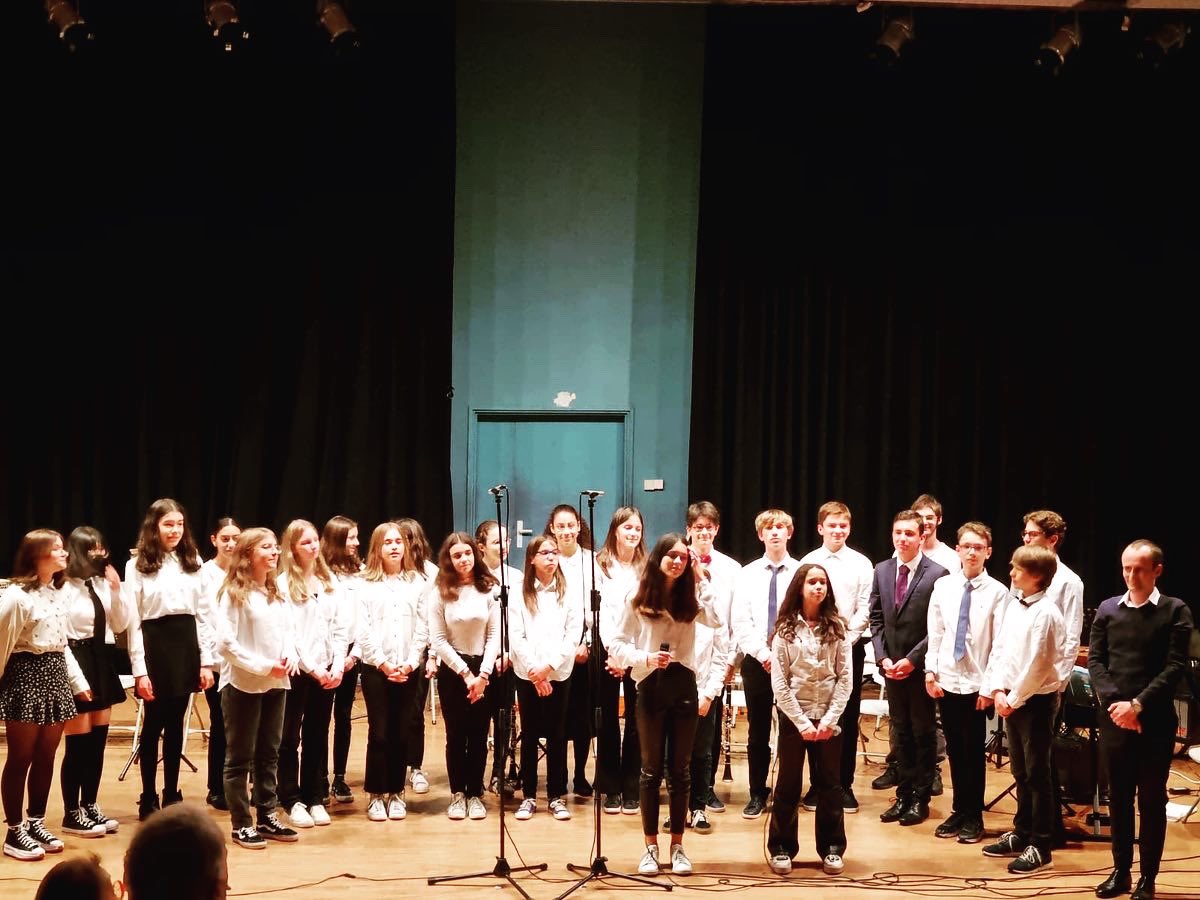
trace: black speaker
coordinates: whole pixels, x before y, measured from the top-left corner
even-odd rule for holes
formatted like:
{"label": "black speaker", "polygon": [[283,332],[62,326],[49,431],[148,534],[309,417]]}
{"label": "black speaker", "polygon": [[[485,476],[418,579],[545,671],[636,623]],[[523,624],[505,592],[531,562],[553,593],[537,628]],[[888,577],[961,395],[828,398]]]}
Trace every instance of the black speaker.
{"label": "black speaker", "polygon": [[[1091,804],[1098,777],[1096,760],[1087,736],[1072,730],[1067,730],[1055,735],[1052,746],[1054,770],[1061,786],[1063,799],[1076,804]],[[1106,793],[1106,779],[1101,776],[1101,793]]]}

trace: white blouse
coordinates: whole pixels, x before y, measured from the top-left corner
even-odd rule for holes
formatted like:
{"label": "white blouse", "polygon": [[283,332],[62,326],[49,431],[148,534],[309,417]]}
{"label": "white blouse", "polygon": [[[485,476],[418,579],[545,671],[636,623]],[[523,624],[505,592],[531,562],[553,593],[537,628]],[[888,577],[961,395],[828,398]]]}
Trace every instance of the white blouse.
{"label": "white blouse", "polygon": [[[639,583],[640,571],[637,567],[614,560],[610,562],[608,574],[597,565],[597,577],[601,598],[599,622],[600,639],[606,648],[610,647],[616,635],[617,625],[623,607],[628,597],[635,593]],[[588,603],[583,607],[584,618],[583,627],[588,633],[589,642],[592,619],[589,597]]]}
{"label": "white blouse", "polygon": [[[94,604],[86,583],[82,580],[68,578],[64,583],[62,590],[67,613],[67,639],[72,640],[85,640],[93,637],[95,613]],[[115,644],[115,634],[126,630],[130,626],[132,615],[125,589],[113,593],[107,581],[98,575],[89,579],[100,600],[106,617],[105,642],[110,645]]]}
{"label": "white blouse", "polygon": [[178,614],[191,615],[195,617],[201,666],[215,667],[219,661],[215,645],[211,606],[200,572],[188,573],[183,570],[176,554],[172,552],[165,556],[161,568],[155,573],[144,575],[136,569],[136,560],[130,559],[126,566],[124,582],[133,615],[129,627],[129,647],[133,674],[136,678],[147,674],[141,622]]}
{"label": "white blouse", "polygon": [[830,727],[836,735],[840,733],[839,720],[851,693],[852,664],[850,635],[841,640],[823,641],[802,617],[796,623],[794,640],[788,641],[778,632],[772,639],[771,682],[776,703],[779,709],[801,733],[815,731],[821,724]]}
{"label": "white blouse", "polygon": [[66,598],[51,582],[29,591],[19,584],[10,584],[0,595],[0,675],[6,669],[11,655],[15,653],[41,654],[62,651],[66,662],[67,673],[74,695],[89,690],[89,686],[67,643],[68,633]]}
{"label": "white blouse", "polygon": [[344,627],[344,619],[339,617],[339,611],[344,604],[343,592],[337,577],[333,576],[333,591],[326,591],[318,581],[318,588],[304,604],[296,604],[291,597],[287,573],[278,576],[279,589],[290,605],[293,619],[292,627],[301,671],[310,674],[319,671],[323,673],[331,671],[336,663],[344,661],[343,652],[348,643]]}
{"label": "white blouse", "polygon": [[509,600],[508,614],[511,655],[515,673],[520,679],[529,680],[528,673],[530,668],[548,665],[552,668],[550,681],[563,681],[569,678],[573,669],[579,623],[580,611],[577,605],[568,603],[565,596],[560,599],[553,587],[544,587],[539,583],[537,587],[535,612],[530,610],[521,591]]}
{"label": "white blouse", "polygon": [[366,666],[378,667],[386,663],[393,666],[409,665],[416,671],[423,665],[423,656],[428,643],[428,624],[425,603],[425,593],[430,584],[425,577],[411,572],[402,575],[388,576],[381,581],[359,580],[356,592],[360,630],[358,641],[359,657]]}
{"label": "white blouse", "polygon": [[494,668],[499,648],[499,601],[492,592],[481,593],[472,585],[460,586],[457,598],[449,602],[444,602],[435,583],[429,587],[427,595],[429,637],[431,650],[456,673],[464,675],[469,668],[460,654],[482,656],[480,672],[490,674]]}
{"label": "white blouse", "polygon": [[[592,559],[592,552],[578,547],[573,557],[559,556],[559,567],[567,581],[566,602],[577,606],[582,616],[580,642],[590,643],[590,633],[584,626],[590,626],[591,615]],[[601,574],[598,566],[596,572],[598,581]]]}
{"label": "white blouse", "polygon": [[216,625],[217,647],[221,655],[220,678],[222,689],[228,685],[246,693],[264,693],[274,689],[290,689],[290,678],[285,674],[276,678],[270,674],[273,667],[285,659],[298,659],[293,628],[292,604],[285,597],[272,602],[261,589],[256,588],[248,594],[245,604],[235,606],[224,591],[217,598]]}
{"label": "white blouse", "polygon": [[608,647],[609,655],[622,665],[632,667],[632,676],[639,684],[655,670],[648,663],[648,659],[666,644],[674,660],[698,674],[699,668],[696,651],[698,625],[705,625],[712,629],[720,629],[723,624],[713,605],[713,593],[710,585],[706,582],[701,584],[698,594],[699,613],[693,622],[678,622],[665,612],[656,618],[649,618],[638,612],[631,602],[636,591],[630,593],[623,605],[612,645]]}

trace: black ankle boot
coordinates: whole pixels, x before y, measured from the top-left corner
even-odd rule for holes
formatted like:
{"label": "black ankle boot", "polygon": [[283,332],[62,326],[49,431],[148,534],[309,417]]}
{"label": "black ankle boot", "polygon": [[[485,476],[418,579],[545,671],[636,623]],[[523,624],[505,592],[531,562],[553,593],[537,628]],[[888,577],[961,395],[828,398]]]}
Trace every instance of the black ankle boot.
{"label": "black ankle boot", "polygon": [[139,821],[144,821],[154,812],[161,808],[157,794],[140,794],[138,811]]}

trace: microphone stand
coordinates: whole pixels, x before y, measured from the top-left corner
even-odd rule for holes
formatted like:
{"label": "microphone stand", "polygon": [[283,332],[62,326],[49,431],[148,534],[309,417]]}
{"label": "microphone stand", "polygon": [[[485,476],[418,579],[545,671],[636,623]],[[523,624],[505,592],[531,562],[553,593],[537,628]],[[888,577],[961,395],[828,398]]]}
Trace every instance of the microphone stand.
{"label": "microphone stand", "polygon": [[[515,701],[515,687],[511,663],[509,659],[508,611],[508,588],[502,551],[500,566],[500,658],[505,665],[499,680],[502,694],[498,717],[498,733],[494,742],[494,753],[500,755],[499,769],[503,774],[504,756],[508,746],[509,716]],[[530,896],[512,876],[514,872],[541,872],[549,868],[546,863],[513,867],[507,861],[505,853],[505,800],[502,784],[499,796],[499,821],[500,851],[493,870],[461,875],[431,877],[426,880],[428,885],[486,877],[505,878],[525,900],[531,900]],[[493,491],[496,503],[496,520],[502,547],[504,532],[501,528],[501,494],[507,494],[507,488]]]}
{"label": "microphone stand", "polygon": [[[602,792],[596,784],[593,802],[595,856],[589,867],[568,863],[567,870],[577,873],[588,873],[554,900],[561,900],[591,881],[606,878],[616,878],[650,887],[673,891],[673,884],[654,881],[650,878],[609,871],[606,859],[602,852]],[[591,620],[590,624],[591,644],[589,655],[589,686],[593,699],[593,723],[596,735],[600,734],[602,723],[602,712],[599,702],[598,686],[603,675],[600,654],[599,614],[601,605],[601,595],[596,586],[595,553],[593,549],[591,561]],[[596,535],[594,515],[596,497],[593,492],[580,492],[580,498],[587,495],[589,526],[592,535]],[[597,738],[596,745],[597,773],[600,767],[600,742]]]}

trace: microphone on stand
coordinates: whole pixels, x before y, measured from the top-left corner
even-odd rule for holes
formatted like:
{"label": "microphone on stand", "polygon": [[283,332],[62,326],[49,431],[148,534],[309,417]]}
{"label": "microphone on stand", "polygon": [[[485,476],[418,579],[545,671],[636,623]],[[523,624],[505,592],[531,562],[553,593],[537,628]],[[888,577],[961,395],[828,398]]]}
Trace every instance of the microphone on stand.
{"label": "microphone on stand", "polygon": [[503,484],[500,484],[488,489],[488,493],[494,496],[497,496],[502,493],[507,492],[507,486]]}
{"label": "microphone on stand", "polygon": [[581,496],[586,496],[593,500],[605,495],[605,492],[601,490],[589,490],[585,489],[580,492]]}

